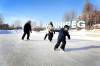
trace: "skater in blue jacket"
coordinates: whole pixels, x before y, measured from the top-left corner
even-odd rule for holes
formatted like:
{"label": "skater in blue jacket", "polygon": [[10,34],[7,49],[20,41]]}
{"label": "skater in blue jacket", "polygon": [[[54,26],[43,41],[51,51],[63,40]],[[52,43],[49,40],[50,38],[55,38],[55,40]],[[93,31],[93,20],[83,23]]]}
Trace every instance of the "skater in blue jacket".
{"label": "skater in blue jacket", "polygon": [[69,30],[69,26],[67,25],[65,25],[64,28],[62,28],[60,29],[58,39],[56,44],[54,48],[55,51],[58,47],[59,47],[61,42],[62,42],[62,44],[60,48],[64,51],[65,50],[66,40],[66,36],[67,36],[69,40],[70,38],[70,36],[68,30]]}

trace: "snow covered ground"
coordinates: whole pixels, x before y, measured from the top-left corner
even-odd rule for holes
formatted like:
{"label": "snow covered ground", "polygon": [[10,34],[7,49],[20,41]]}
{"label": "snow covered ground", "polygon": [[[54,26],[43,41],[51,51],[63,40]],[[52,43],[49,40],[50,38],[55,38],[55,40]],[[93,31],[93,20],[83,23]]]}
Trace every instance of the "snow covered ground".
{"label": "snow covered ground", "polygon": [[66,48],[65,52],[59,51],[54,51],[53,49],[55,44],[56,44],[58,33],[55,34],[52,42],[50,42],[47,40],[44,41],[43,39],[45,34],[45,32],[32,32],[30,39],[32,39],[28,41],[25,39],[26,40],[21,40],[22,33],[21,29],[20,31],[10,31],[10,33],[2,34],[0,34],[0,66],[100,66],[100,40],[97,38],[92,37],[88,37],[82,32],[83,33],[70,32],[71,36],[71,40],[67,40],[66,47]]}

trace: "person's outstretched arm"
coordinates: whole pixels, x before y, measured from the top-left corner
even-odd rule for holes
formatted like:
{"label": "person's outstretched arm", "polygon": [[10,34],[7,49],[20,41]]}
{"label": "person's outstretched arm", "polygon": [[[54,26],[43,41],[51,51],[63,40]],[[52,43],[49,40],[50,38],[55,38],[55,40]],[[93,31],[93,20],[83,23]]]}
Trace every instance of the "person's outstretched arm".
{"label": "person's outstretched arm", "polygon": [[56,30],[58,29],[54,30],[54,32],[60,32],[60,30]]}

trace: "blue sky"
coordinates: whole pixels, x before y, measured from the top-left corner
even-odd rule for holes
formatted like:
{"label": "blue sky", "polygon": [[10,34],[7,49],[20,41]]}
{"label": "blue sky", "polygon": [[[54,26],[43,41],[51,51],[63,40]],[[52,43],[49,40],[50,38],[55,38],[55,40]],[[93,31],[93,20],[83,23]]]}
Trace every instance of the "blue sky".
{"label": "blue sky", "polygon": [[[61,21],[63,20],[63,16],[65,12],[73,10],[75,10],[76,14],[79,15],[82,13],[83,9],[83,7],[85,0],[0,0],[0,13],[4,16],[5,20],[6,23],[13,24],[14,21],[17,20],[21,20],[23,22],[27,20],[31,20],[30,19],[34,21],[37,20],[35,21],[40,21],[44,23],[47,22],[51,21],[58,22],[56,21]],[[99,2],[100,4],[100,0],[90,0],[90,2],[99,7],[100,6]]]}

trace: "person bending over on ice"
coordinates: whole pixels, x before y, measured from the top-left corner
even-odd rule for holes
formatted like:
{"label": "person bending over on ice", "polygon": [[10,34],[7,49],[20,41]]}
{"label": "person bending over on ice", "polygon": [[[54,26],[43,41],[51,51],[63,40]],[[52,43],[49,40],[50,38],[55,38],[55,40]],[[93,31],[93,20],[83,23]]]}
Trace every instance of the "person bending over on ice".
{"label": "person bending over on ice", "polygon": [[67,36],[69,40],[70,38],[70,36],[68,30],[69,30],[69,26],[67,25],[65,25],[64,28],[62,28],[60,29],[58,39],[56,44],[54,48],[54,50],[58,49],[58,46],[59,48],[61,41],[62,43],[62,44],[60,48],[64,51],[65,51],[66,40],[66,36]]}
{"label": "person bending over on ice", "polygon": [[27,40],[31,40],[29,39],[30,35],[30,32],[32,32],[31,25],[31,21],[28,21],[24,26],[24,33],[22,37],[22,40],[24,40],[24,38],[26,35],[27,33]]}
{"label": "person bending over on ice", "polygon": [[47,28],[48,31],[44,38],[44,41],[48,35],[48,39],[51,41],[52,41],[54,29],[53,24],[51,21]]}

